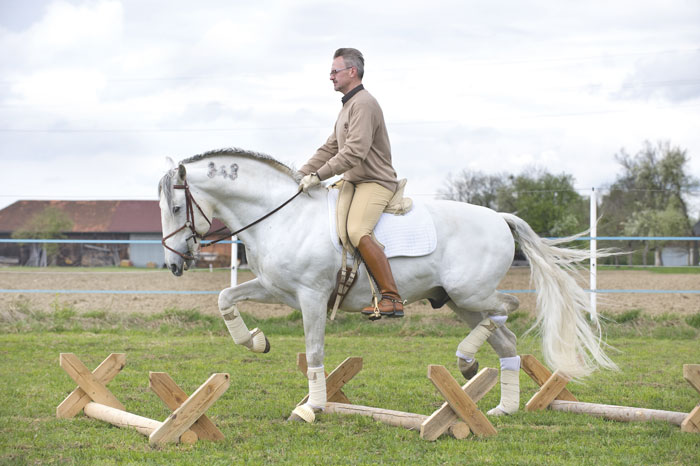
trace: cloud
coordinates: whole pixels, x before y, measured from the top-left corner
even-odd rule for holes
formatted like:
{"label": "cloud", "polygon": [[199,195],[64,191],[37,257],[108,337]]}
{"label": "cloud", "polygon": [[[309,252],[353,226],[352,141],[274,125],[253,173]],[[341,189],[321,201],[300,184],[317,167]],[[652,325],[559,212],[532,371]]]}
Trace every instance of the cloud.
{"label": "cloud", "polygon": [[673,51],[662,53],[653,57],[640,60],[616,94],[616,97],[623,99],[641,99],[648,100],[657,99],[677,103],[685,102],[700,98],[700,48],[677,52]]}
{"label": "cloud", "polygon": [[[527,2],[442,0],[419,4],[359,0],[350,7],[316,0],[243,2],[214,0],[195,5],[189,1],[145,2],[135,0],[82,2],[78,1],[0,2],[0,57],[0,151],[4,164],[0,179],[7,192],[29,195],[154,196],[154,185],[165,170],[164,157],[182,158],[213,149],[235,146],[267,153],[299,167],[329,135],[341,104],[328,79],[332,51],[341,46],[357,46],[366,56],[365,84],[385,110],[398,174],[409,178],[408,192],[435,193],[449,172],[468,167],[488,172],[517,171],[531,163],[544,165],[551,171],[572,173],[581,186],[592,186],[612,179],[617,169],[612,155],[624,146],[633,150],[645,140],[667,139],[689,149],[694,170],[700,170],[700,136],[697,131],[698,108],[693,106],[700,87],[691,82],[698,78],[699,6],[678,0],[666,2],[553,2],[541,0]],[[17,5],[5,15],[8,4]]]}

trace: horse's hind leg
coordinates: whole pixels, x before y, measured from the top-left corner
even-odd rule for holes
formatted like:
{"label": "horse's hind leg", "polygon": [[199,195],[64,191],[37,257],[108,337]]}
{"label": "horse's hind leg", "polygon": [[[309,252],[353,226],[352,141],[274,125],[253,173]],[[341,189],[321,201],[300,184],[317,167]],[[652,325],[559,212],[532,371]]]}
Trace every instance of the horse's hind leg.
{"label": "horse's hind leg", "polygon": [[500,358],[501,366],[501,399],[499,405],[487,413],[492,415],[511,414],[519,410],[519,377],[520,359],[517,355],[516,340],[515,334],[505,326],[507,315],[518,307],[518,299],[512,296],[496,292],[485,300],[477,303],[462,303],[467,305],[462,307],[451,301],[448,304],[458,316],[468,323],[473,330],[460,344],[457,349],[458,363],[461,371],[467,378],[471,378],[478,369],[478,363],[475,358],[476,353],[486,340],[494,349]]}
{"label": "horse's hind leg", "polygon": [[270,348],[270,343],[262,331],[257,328],[249,331],[244,321],[237,308],[236,303],[247,300],[252,300],[258,302],[273,302],[274,298],[269,293],[266,289],[261,286],[257,278],[239,285],[222,290],[219,296],[218,303],[219,309],[231,336],[237,345],[242,345],[254,352],[263,353],[269,352]]}

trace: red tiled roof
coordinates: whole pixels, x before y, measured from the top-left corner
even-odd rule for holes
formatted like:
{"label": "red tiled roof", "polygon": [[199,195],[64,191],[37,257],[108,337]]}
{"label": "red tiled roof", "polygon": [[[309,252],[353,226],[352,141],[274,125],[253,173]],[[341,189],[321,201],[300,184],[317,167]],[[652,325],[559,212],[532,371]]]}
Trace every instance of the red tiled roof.
{"label": "red tiled roof", "polygon": [[[21,228],[35,215],[41,212],[48,207],[53,207],[65,212],[73,224],[72,231],[63,233],[161,233],[160,207],[156,200],[91,201],[40,201],[26,200],[16,202],[0,211],[0,232],[10,233]],[[212,229],[218,229],[224,225],[215,220]]]}

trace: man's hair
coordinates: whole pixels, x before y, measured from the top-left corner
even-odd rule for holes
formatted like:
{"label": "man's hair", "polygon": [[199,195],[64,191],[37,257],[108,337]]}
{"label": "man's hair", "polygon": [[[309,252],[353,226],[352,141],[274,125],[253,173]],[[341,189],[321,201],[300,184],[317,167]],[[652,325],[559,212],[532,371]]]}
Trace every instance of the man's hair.
{"label": "man's hair", "polygon": [[351,66],[357,68],[358,75],[362,80],[364,73],[364,59],[362,53],[358,50],[354,48],[339,48],[335,53],[333,58],[343,57],[345,66]]}

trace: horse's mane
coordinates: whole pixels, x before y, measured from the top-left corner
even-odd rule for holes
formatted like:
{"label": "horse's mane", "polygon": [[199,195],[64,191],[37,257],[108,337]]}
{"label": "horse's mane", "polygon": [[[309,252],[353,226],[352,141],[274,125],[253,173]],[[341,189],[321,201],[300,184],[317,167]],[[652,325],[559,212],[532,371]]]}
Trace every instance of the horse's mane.
{"label": "horse's mane", "polygon": [[293,178],[298,183],[302,177],[298,171],[269,155],[253,151],[250,151],[237,148],[224,148],[226,149],[213,150],[184,159],[180,163],[185,164],[195,162],[212,157],[221,156],[230,156],[247,157],[259,161],[279,170]]}
{"label": "horse's mane", "polygon": [[[223,149],[209,151],[183,159],[180,163],[185,164],[197,162],[209,158],[219,156],[234,156],[245,157],[259,161],[289,176],[299,184],[302,175],[295,169],[281,162],[269,155],[257,152],[245,150],[237,148],[227,148]],[[173,168],[167,172],[159,182],[158,191],[159,196],[164,195],[169,207],[172,207],[172,181],[173,177],[177,172],[177,168]]]}

